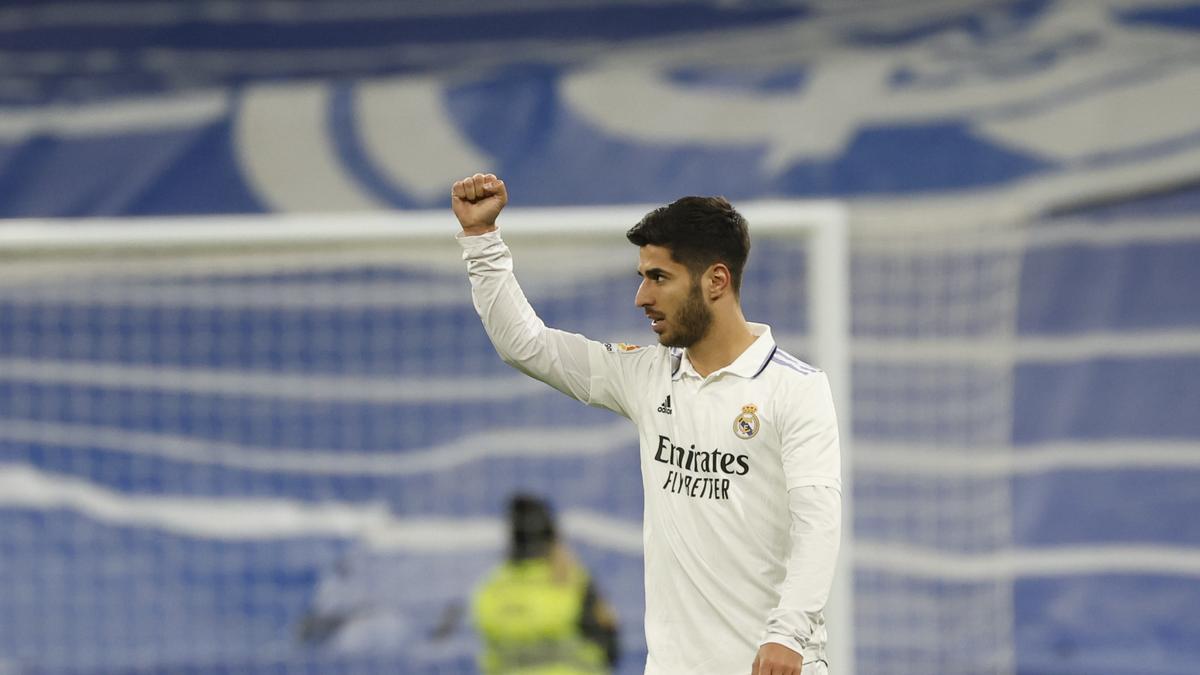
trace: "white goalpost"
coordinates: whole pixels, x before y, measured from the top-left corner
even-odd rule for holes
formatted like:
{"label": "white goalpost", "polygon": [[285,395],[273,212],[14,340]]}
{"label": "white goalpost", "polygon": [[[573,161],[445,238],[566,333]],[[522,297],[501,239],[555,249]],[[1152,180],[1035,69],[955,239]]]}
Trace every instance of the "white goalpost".
{"label": "white goalpost", "polygon": [[[101,672],[134,664],[239,663],[322,663],[325,671],[375,672],[367,665],[320,659],[354,659],[350,644],[368,644],[373,655],[390,648],[362,636],[385,624],[404,663],[421,672],[456,672],[446,659],[468,652],[471,642],[453,633],[434,651],[422,645],[434,631],[422,622],[458,601],[499,546],[497,508],[514,489],[544,492],[560,502],[565,528],[641,648],[640,560],[640,494],[633,432],[512,374],[494,357],[472,311],[452,213],[447,209],[380,214],[243,216],[122,220],[9,221],[0,230],[0,403],[0,487],[0,534],[19,578],[53,589],[50,599],[0,592],[0,629],[35,640],[39,654],[0,654],[18,663]],[[829,374],[843,435],[843,541],[828,614],[832,673],[854,673],[853,477],[847,208],[839,202],[809,200],[738,203],[751,228],[753,244],[742,295],[748,319],[775,325],[777,342]],[[633,305],[636,255],[623,234],[654,205],[507,209],[500,220],[523,286],[546,323],[600,340],[646,341],[646,329]],[[338,618],[316,643],[296,627],[315,616]],[[420,581],[385,575],[417,568],[428,570]]]}

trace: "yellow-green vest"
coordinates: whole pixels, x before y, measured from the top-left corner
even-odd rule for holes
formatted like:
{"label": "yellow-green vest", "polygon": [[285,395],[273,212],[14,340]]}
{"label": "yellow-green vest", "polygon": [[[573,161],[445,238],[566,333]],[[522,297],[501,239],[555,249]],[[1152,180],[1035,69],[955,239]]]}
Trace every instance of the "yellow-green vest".
{"label": "yellow-green vest", "polygon": [[605,654],[597,644],[584,638],[579,627],[588,580],[586,570],[574,565],[565,581],[554,580],[550,563],[542,558],[504,564],[491,574],[475,594],[473,604],[474,619],[484,643],[480,663],[481,669],[488,675],[519,673],[523,675],[593,675],[607,672]]}

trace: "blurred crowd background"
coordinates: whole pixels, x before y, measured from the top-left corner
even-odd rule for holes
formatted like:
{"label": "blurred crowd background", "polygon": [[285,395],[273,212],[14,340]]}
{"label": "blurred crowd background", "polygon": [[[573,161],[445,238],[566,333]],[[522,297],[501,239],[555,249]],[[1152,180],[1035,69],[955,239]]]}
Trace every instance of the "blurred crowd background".
{"label": "blurred crowd background", "polygon": [[[623,673],[640,673],[645,655],[637,441],[629,423],[574,403],[501,365],[473,313],[447,207],[450,182],[483,169],[505,178],[515,207],[654,205],[688,194],[721,194],[733,201],[839,199],[849,211],[851,360],[846,436],[851,445],[853,637],[858,674],[1192,674],[1200,671],[1200,143],[1200,0],[499,0],[494,2],[373,0],[1,0],[0,5],[0,407],[0,673],[473,672],[480,646],[469,610],[472,592],[504,557],[507,500],[520,491],[544,497],[559,513],[559,531],[616,617]],[[632,222],[612,222],[613,237],[514,244],[519,276],[546,323],[601,339],[647,340],[634,305],[633,251],[619,236]],[[809,282],[801,240],[757,240],[745,281],[747,311],[805,354]],[[367,213],[403,229],[432,208],[445,210],[446,242],[311,243],[312,227],[331,233]],[[269,246],[162,251],[136,243],[174,229],[263,227],[285,233]],[[104,242],[103,228],[121,227],[120,245]],[[287,242],[297,217],[309,228]]]}

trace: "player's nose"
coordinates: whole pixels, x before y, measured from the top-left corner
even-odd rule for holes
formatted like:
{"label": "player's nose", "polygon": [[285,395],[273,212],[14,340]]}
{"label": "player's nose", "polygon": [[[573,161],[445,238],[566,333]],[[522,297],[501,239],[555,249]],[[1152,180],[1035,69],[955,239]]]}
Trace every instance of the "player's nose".
{"label": "player's nose", "polygon": [[637,307],[644,308],[653,304],[653,300],[646,281],[647,280],[643,279],[635,296],[635,303]]}

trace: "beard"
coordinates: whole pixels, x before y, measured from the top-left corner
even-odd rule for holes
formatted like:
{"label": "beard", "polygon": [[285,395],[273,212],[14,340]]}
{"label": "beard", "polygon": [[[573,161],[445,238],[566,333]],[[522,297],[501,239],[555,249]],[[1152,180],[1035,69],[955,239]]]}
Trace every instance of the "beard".
{"label": "beard", "polygon": [[713,312],[703,299],[699,283],[693,283],[689,292],[677,315],[670,323],[674,330],[661,336],[660,343],[666,346],[684,348],[690,347],[704,337],[709,330],[713,321]]}

